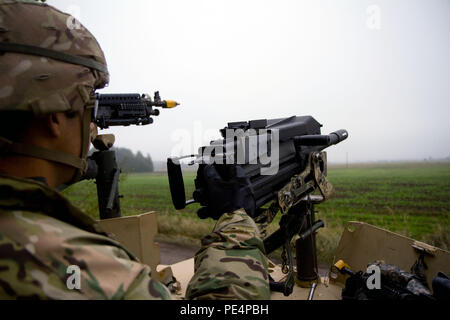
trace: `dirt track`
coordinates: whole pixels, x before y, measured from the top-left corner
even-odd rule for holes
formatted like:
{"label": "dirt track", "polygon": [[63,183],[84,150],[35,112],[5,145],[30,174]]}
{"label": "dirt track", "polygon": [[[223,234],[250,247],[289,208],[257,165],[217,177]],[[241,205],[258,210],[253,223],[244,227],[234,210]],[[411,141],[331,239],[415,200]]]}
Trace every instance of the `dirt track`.
{"label": "dirt track", "polygon": [[201,248],[190,245],[183,245],[165,242],[158,241],[160,248],[161,264],[166,265],[170,265],[194,257],[196,252]]}

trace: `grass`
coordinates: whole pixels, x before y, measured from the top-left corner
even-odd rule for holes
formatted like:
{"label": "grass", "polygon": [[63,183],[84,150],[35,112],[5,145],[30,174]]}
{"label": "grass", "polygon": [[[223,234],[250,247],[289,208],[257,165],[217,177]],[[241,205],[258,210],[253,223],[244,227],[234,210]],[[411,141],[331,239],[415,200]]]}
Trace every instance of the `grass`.
{"label": "grass", "polygon": [[[381,164],[352,166],[348,168],[335,166],[329,169],[328,176],[335,188],[334,196],[326,202],[316,207],[318,217],[326,222],[326,228],[322,229],[317,236],[319,260],[323,263],[331,262],[345,224],[349,221],[363,221],[431,244],[447,250],[450,248],[450,163],[404,163],[402,164]],[[120,192],[124,197],[121,202],[123,215],[133,215],[151,211],[157,211],[159,232],[165,237],[183,242],[198,243],[199,239],[211,231],[214,225],[214,221],[197,219],[196,212],[199,206],[195,204],[178,213],[172,206],[167,176],[164,172],[151,174],[135,174],[121,175]],[[96,185],[92,182],[83,182],[65,191],[66,195],[86,212],[96,218],[98,209],[96,197]],[[193,181],[196,174],[188,171],[185,175],[186,194],[191,195],[193,191]],[[271,230],[276,229],[276,220]]]}

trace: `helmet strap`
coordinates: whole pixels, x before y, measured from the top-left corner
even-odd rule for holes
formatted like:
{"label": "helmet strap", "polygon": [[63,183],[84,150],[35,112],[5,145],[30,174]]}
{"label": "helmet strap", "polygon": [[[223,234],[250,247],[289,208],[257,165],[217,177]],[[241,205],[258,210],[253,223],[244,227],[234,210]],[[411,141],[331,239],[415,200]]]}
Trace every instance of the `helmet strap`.
{"label": "helmet strap", "polygon": [[72,64],[83,66],[108,74],[107,67],[103,64],[93,59],[81,57],[82,56],[71,55],[63,52],[41,47],[23,44],[0,41],[0,52],[10,52],[23,54],[27,54],[50,58],[56,60]]}
{"label": "helmet strap", "polygon": [[82,132],[81,134],[82,148],[80,158],[66,152],[48,149],[29,144],[14,142],[0,136],[0,154],[15,154],[22,155],[45,160],[69,166],[77,169],[71,180],[63,185],[68,186],[80,181],[87,169],[87,163],[86,158],[88,154],[90,141],[91,106],[84,109],[84,113],[81,119]]}
{"label": "helmet strap", "polygon": [[91,110],[93,106],[89,106],[84,109],[84,113],[81,120],[82,134],[81,140],[82,142],[82,147],[81,154],[79,159],[83,161],[84,164],[83,167],[77,167],[77,170],[71,181],[67,184],[70,185],[80,181],[86,172],[87,168],[87,164],[86,159],[88,155],[90,143],[90,126],[92,115]]}
{"label": "helmet strap", "polygon": [[80,158],[76,157],[71,154],[65,152],[47,149],[28,144],[18,143],[20,142],[14,142],[0,136],[0,154],[15,154],[27,156],[46,160],[70,166],[82,170],[86,167],[86,161]]}

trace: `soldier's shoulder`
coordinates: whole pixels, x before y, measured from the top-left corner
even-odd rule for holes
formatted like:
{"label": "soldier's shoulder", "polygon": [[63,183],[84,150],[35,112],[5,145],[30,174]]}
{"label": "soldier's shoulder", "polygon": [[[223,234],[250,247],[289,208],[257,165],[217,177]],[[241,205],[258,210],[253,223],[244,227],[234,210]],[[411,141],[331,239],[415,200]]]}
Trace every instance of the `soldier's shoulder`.
{"label": "soldier's shoulder", "polygon": [[[113,240],[101,235],[88,232],[39,212],[15,211],[2,209],[0,213],[0,280],[0,296],[7,298],[29,297],[57,299],[121,299],[131,290],[135,291],[137,297],[147,298],[151,297],[164,298],[166,293],[159,285],[151,281],[149,267],[134,260],[122,246]],[[79,289],[75,285],[79,284]]]}

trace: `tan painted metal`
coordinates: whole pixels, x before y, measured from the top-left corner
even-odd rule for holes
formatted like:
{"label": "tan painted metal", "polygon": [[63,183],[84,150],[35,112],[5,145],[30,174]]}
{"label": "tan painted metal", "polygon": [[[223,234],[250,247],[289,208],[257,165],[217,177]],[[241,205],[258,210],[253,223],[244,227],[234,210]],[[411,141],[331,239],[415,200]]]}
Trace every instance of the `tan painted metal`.
{"label": "tan painted metal", "polygon": [[[194,258],[177,263],[171,266],[174,275],[181,286],[180,297],[184,297],[186,292],[187,286],[194,273]],[[330,284],[326,283],[327,279],[322,277],[320,285],[318,284],[313,300],[339,300],[341,296],[342,285],[338,284]],[[310,290],[309,288],[302,288],[296,285],[293,294],[286,298],[282,293],[272,293],[271,298],[273,300],[306,300]],[[269,270],[269,271],[273,278],[277,281],[281,280],[284,276],[281,271],[280,266],[273,265]],[[161,268],[166,266],[160,266]]]}
{"label": "tan painted metal", "polygon": [[[360,222],[350,222],[345,229],[335,255],[335,261],[343,260],[355,271],[366,270],[368,264],[375,261],[380,260],[386,263],[395,265],[406,271],[410,271],[411,267],[418,258],[420,250],[427,252],[425,260],[429,268],[425,272],[431,288],[431,280],[440,271],[450,275],[450,253],[445,251],[386,230]],[[150,266],[152,271],[152,276],[158,279],[170,278],[173,274],[182,287],[178,294],[178,298],[184,297],[189,282],[194,273],[194,258],[169,266],[160,265],[160,254],[159,245],[154,241],[157,234],[157,221],[154,211],[143,215],[106,220],[99,222],[106,232],[111,233],[142,261]],[[340,300],[346,277],[339,275],[334,280],[331,272],[329,277],[322,278],[316,289],[313,300]],[[286,297],[280,293],[272,293],[272,300],[307,300],[310,288],[303,288],[296,284],[292,296]],[[271,263],[269,270],[274,280],[279,281],[285,277],[281,271],[280,267]]]}
{"label": "tan painted metal", "polygon": [[106,232],[110,233],[129,250],[138,257],[140,261],[150,266],[151,270],[155,270],[160,263],[160,251],[159,244],[154,241],[158,231],[157,226],[157,221],[155,212],[150,212],[141,215],[117,218],[99,221],[100,225]]}
{"label": "tan painted metal", "polygon": [[[432,280],[436,275],[440,271],[450,275],[450,252],[431,246],[392,232],[361,222],[350,222],[346,227],[335,255],[334,263],[341,260],[348,264],[353,271],[365,271],[370,263],[377,261],[382,261],[387,264],[392,264],[397,266],[401,269],[408,272],[419,257],[419,251],[414,247],[422,248],[428,252],[425,257],[425,262],[429,268],[425,272],[430,289]],[[344,284],[346,277],[339,275],[335,280],[331,279],[330,283],[337,282]]]}

